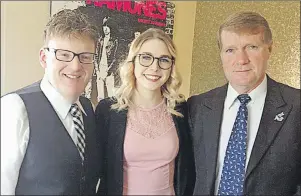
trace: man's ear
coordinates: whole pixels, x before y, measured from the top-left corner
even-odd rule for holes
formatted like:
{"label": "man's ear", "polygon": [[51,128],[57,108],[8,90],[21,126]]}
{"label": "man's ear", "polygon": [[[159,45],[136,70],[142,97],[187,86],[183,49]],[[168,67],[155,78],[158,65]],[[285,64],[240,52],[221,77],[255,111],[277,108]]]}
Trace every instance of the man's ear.
{"label": "man's ear", "polygon": [[270,55],[272,51],[273,42],[272,40],[271,43],[270,43],[268,48]]}
{"label": "man's ear", "polygon": [[47,60],[47,55],[46,54],[47,50],[43,48],[41,48],[39,52],[39,60],[42,67],[45,68],[47,67],[46,58]]}

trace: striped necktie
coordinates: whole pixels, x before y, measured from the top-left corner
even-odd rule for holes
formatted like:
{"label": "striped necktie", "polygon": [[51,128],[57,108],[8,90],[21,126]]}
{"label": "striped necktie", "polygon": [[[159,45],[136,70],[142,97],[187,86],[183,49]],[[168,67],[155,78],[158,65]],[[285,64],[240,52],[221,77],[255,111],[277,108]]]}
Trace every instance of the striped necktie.
{"label": "striped necktie", "polygon": [[85,143],[85,138],[84,127],[83,123],[81,119],[81,112],[77,104],[72,104],[71,108],[70,109],[70,114],[72,115],[75,129],[77,133],[77,144],[76,144],[79,151],[80,157],[81,155],[82,162],[84,161]]}

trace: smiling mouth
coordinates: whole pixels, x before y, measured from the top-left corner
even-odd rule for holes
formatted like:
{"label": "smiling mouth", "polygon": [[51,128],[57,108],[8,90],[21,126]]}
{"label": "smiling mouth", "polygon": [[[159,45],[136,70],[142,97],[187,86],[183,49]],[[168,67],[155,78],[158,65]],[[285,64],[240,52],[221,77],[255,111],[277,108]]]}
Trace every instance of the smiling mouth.
{"label": "smiling mouth", "polygon": [[79,76],[77,76],[68,74],[64,74],[64,76],[66,76],[68,78],[73,79],[77,79],[81,77]]}
{"label": "smiling mouth", "polygon": [[146,79],[152,81],[156,81],[160,79],[162,77],[153,75],[145,75],[147,74],[144,75]]}

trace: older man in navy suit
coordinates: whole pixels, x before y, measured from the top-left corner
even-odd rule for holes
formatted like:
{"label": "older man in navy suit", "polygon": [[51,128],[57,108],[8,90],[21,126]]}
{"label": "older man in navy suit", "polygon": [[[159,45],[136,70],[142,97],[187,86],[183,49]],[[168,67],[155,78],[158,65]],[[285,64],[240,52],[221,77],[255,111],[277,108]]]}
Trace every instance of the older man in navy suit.
{"label": "older man in navy suit", "polygon": [[300,194],[301,172],[301,140],[300,117],[300,89],[296,89],[277,82],[270,78],[266,73],[268,62],[272,49],[272,34],[266,19],[257,13],[251,12],[242,12],[231,15],[220,27],[218,40],[221,58],[225,75],[229,82],[223,86],[202,94],[194,96],[188,99],[189,109],[189,119],[193,143],[196,174],[196,179],[194,191],[194,195],[211,195],[215,194],[222,195],[289,195]]}

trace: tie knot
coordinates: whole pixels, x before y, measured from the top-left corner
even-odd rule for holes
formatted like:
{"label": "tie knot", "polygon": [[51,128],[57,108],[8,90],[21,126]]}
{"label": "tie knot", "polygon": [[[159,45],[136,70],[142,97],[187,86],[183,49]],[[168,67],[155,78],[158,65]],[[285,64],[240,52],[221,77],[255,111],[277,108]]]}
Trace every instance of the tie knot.
{"label": "tie knot", "polygon": [[70,114],[74,117],[79,117],[81,114],[80,110],[77,104],[73,103],[75,104],[72,104],[70,110]]}
{"label": "tie knot", "polygon": [[240,102],[240,103],[245,105],[249,103],[248,102],[252,99],[251,98],[248,94],[242,94],[237,97]]}

